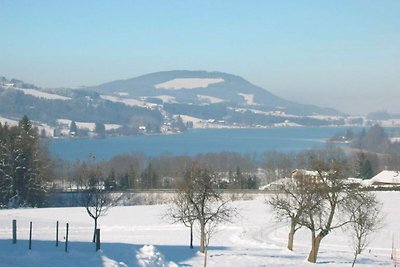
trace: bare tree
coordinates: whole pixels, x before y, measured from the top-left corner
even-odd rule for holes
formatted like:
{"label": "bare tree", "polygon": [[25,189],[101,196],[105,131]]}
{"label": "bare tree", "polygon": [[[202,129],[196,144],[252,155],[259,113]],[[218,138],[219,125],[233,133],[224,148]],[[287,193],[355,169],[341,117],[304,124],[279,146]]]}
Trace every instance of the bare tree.
{"label": "bare tree", "polygon": [[310,190],[310,181],[302,175],[290,178],[285,178],[278,186],[278,192],[273,195],[267,202],[274,210],[276,216],[279,221],[284,220],[290,220],[290,230],[289,230],[287,247],[289,250],[293,250],[294,238],[295,232],[302,227],[301,222],[306,210],[314,210],[318,202],[312,201],[316,199],[313,196],[313,190]]}
{"label": "bare tree", "polygon": [[171,218],[173,223],[183,223],[185,226],[190,228],[190,248],[193,248],[193,227],[196,220],[196,215],[193,209],[192,210],[193,206],[189,204],[189,197],[185,194],[192,193],[184,189],[184,184],[181,184],[177,193],[173,200],[174,205],[171,205],[167,211],[166,217]]}
{"label": "bare tree", "polygon": [[[96,242],[96,231],[99,217],[104,216],[111,205],[112,201],[108,193],[104,187],[104,182],[101,178],[101,173],[98,167],[93,164],[94,163],[89,164],[83,163],[79,173],[80,180],[79,191],[80,204],[85,207],[88,214],[94,221],[94,229],[92,242]],[[90,160],[94,161],[94,155]]]}
{"label": "bare tree", "polygon": [[216,189],[216,175],[208,170],[193,164],[191,168],[186,171],[184,179],[184,184],[180,188],[178,195],[180,197],[179,201],[174,203],[175,207],[170,210],[175,213],[171,215],[180,221],[190,225],[195,222],[199,223],[200,235],[200,252],[205,254],[211,235],[215,231],[209,231],[206,229],[214,229],[220,222],[229,221],[236,212],[237,211],[229,206],[230,199],[224,199],[220,193]]}
{"label": "bare tree", "polygon": [[348,225],[347,230],[350,231],[352,239],[352,247],[354,254],[354,258],[352,263],[352,267],[354,266],[358,255],[362,253],[364,249],[368,246],[370,239],[371,234],[376,231],[382,227],[383,219],[380,211],[382,204],[377,200],[375,195],[370,192],[365,192],[359,191],[354,193],[353,197],[349,199],[352,199],[347,203],[346,210],[348,215],[351,222]]}
{"label": "bare tree", "polygon": [[89,185],[87,188],[83,189],[80,193],[81,198],[81,202],[85,208],[88,214],[94,221],[94,230],[92,242],[96,242],[96,231],[99,217],[104,216],[109,208],[111,204],[111,199],[109,196],[108,192],[104,189],[102,184],[100,180],[96,179],[94,184]]}
{"label": "bare tree", "polygon": [[312,179],[310,189],[313,193],[313,198],[311,201],[318,205],[313,205],[313,209],[307,209],[300,223],[311,231],[311,247],[308,258],[309,262],[316,263],[321,241],[330,233],[334,230],[342,227],[351,221],[339,215],[344,210],[346,202],[351,195],[350,190],[344,183],[344,176],[343,172],[346,166],[344,158],[332,151],[323,151],[323,153],[314,153],[310,154],[310,158],[311,168],[317,173]]}

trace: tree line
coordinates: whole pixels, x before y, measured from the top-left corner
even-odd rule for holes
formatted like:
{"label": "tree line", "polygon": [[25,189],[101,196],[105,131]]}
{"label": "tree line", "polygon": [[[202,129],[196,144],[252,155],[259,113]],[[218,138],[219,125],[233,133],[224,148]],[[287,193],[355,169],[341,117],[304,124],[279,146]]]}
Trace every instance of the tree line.
{"label": "tree line", "polygon": [[[97,161],[94,155],[89,155],[87,160],[72,162],[58,161],[55,168],[57,179],[62,179],[65,186],[71,188],[79,184],[88,166],[95,166],[99,176],[107,190],[120,190],[133,189],[137,190],[158,189],[176,189],[178,185],[183,179],[186,169],[195,161],[218,174],[218,188],[223,189],[256,189],[260,186],[267,184],[284,177],[290,177],[293,170],[298,169],[304,169],[308,168],[307,151],[289,152],[267,151],[263,155],[243,154],[232,152],[207,153],[193,156],[164,154],[154,157],[150,157],[140,153],[125,155],[118,155],[107,161]],[[400,144],[391,143],[383,128],[377,125],[355,134],[350,129],[346,134],[351,142],[350,146],[344,147],[346,160],[345,176],[364,179],[368,179],[385,169],[398,170],[400,163]],[[260,176],[260,169],[263,173]]]}

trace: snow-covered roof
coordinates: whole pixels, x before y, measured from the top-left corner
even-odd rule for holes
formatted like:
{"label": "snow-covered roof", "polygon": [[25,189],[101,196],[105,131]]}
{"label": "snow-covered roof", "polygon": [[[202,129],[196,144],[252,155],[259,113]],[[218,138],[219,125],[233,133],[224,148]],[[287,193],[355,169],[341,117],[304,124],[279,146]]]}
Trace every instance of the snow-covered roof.
{"label": "snow-covered roof", "polygon": [[297,174],[307,176],[318,176],[319,174],[317,171],[313,171],[304,169],[294,169],[296,170],[292,171],[292,175],[295,174]]}
{"label": "snow-covered roof", "polygon": [[400,172],[398,171],[392,171],[384,170],[369,180],[373,183],[395,184],[400,184]]}

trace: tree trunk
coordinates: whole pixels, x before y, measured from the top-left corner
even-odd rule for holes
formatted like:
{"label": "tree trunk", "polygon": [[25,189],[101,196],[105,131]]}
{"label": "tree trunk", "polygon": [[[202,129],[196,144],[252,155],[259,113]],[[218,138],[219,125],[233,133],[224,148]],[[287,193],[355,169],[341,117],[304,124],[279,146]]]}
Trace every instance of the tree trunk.
{"label": "tree trunk", "polygon": [[307,260],[312,263],[316,263],[319,250],[320,245],[322,238],[320,235],[315,236],[315,233],[313,233],[312,236],[312,246]]}
{"label": "tree trunk", "polygon": [[190,226],[190,248],[193,249],[193,222]]}
{"label": "tree trunk", "polygon": [[95,218],[94,221],[94,229],[93,238],[92,242],[95,243],[96,239],[96,235],[97,223],[97,218]]}
{"label": "tree trunk", "polygon": [[205,241],[206,236],[205,231],[205,224],[202,220],[200,223],[200,251],[201,253],[205,253],[205,245],[206,239]]}
{"label": "tree trunk", "polygon": [[355,265],[355,263],[357,259],[358,253],[355,253],[354,258],[352,263],[352,267],[356,266]]}
{"label": "tree trunk", "polygon": [[208,266],[207,265],[207,254],[208,250],[206,247],[204,254],[204,267]]}
{"label": "tree trunk", "polygon": [[295,232],[295,223],[292,219],[291,223],[290,230],[288,237],[288,241],[287,248],[292,251],[293,251],[294,236]]}

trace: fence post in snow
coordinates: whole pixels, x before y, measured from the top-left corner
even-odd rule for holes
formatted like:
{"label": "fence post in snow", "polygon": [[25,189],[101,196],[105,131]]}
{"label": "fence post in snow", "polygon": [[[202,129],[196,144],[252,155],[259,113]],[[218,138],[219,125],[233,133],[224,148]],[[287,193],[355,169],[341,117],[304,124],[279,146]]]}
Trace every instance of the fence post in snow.
{"label": "fence post in snow", "polygon": [[59,239],[58,241],[59,231],[59,221],[57,221],[56,224],[56,247],[58,247],[58,243]]}
{"label": "fence post in snow", "polygon": [[31,250],[32,244],[32,222],[30,222],[30,226],[29,241],[29,250]]}
{"label": "fence post in snow", "polygon": [[17,222],[15,218],[12,222],[12,236],[13,238],[12,243],[15,244],[16,244],[17,240]]}
{"label": "fence post in snow", "polygon": [[100,250],[100,229],[96,229],[96,251]]}
{"label": "fence post in snow", "polygon": [[65,241],[66,239],[65,246],[65,252],[69,251],[68,250],[68,237],[69,225],[67,222],[66,227],[66,234]]}

